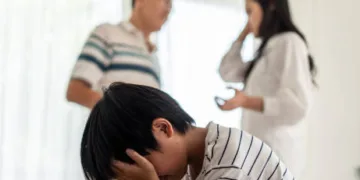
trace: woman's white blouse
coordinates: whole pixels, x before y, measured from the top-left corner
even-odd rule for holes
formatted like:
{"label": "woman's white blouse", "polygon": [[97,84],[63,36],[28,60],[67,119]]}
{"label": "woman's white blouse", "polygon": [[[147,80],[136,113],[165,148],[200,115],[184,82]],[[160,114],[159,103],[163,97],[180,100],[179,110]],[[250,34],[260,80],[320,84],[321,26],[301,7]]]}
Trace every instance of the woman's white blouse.
{"label": "woman's white blouse", "polygon": [[[261,113],[250,110],[244,109],[242,123],[242,128],[247,131],[263,140],[271,146],[279,155],[298,179],[304,165],[305,154],[306,125],[304,121],[312,104],[314,87],[309,69],[309,62],[308,58],[309,52],[305,43],[296,33],[290,32],[286,32],[275,36],[270,39],[264,50],[262,55],[256,65],[253,69],[248,79],[244,90],[247,95],[261,97],[264,99],[264,112]],[[229,82],[243,82],[245,72],[249,65],[249,62],[243,62],[240,51],[241,51],[242,42],[235,42],[229,51],[222,60],[219,71],[223,80]]]}

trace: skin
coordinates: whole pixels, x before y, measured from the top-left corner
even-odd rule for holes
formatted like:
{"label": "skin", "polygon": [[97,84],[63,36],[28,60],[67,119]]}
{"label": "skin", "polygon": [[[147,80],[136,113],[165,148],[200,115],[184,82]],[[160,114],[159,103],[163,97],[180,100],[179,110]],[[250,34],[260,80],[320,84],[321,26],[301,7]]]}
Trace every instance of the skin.
{"label": "skin", "polygon": [[254,0],[246,0],[246,10],[248,17],[249,31],[253,33],[258,38],[260,25],[263,19],[263,12],[262,8],[259,3]]}
{"label": "skin", "polygon": [[[255,111],[262,112],[264,111],[264,102],[262,97],[255,97],[246,95],[245,93],[236,89],[230,88],[235,91],[235,95],[234,97],[230,99],[225,101],[224,105],[219,105],[220,110],[228,111],[241,107],[241,108],[250,109]],[[237,39],[237,41],[242,42],[243,42],[249,33],[253,33],[255,37],[259,37],[259,31],[260,25],[263,19],[263,11],[259,3],[254,0],[246,0],[246,11],[249,18],[248,23]]]}
{"label": "skin", "polygon": [[159,31],[163,25],[167,20],[172,7],[172,1],[170,0],[136,0],[135,2],[135,6],[132,13],[130,20],[134,25],[144,33],[145,38],[149,38],[150,34],[153,32]]}
{"label": "skin", "polygon": [[[187,166],[190,165],[191,172],[193,173],[194,179],[200,172],[202,167],[205,145],[205,139],[208,129],[192,127],[185,135],[177,133],[167,119],[159,118],[153,121],[152,130],[153,134],[159,145],[160,149],[157,151],[150,151],[150,155],[142,157],[136,153],[135,157],[130,156],[136,163],[132,165],[120,162],[115,162],[114,165],[119,173],[118,178],[120,180],[164,180],[180,180],[185,174],[187,170]],[[140,158],[139,162],[135,161]]]}
{"label": "skin", "polygon": [[[137,0],[131,16],[130,21],[133,25],[143,33],[146,43],[148,47],[148,51],[151,52],[156,48],[150,41],[150,34],[153,32],[159,31],[168,18],[170,12],[172,7],[172,0]],[[92,109],[100,99],[102,95],[97,92],[92,90],[92,87],[86,82],[82,80],[78,79],[71,79],[67,89],[67,93],[66,97],[68,101],[76,103],[86,107]]]}

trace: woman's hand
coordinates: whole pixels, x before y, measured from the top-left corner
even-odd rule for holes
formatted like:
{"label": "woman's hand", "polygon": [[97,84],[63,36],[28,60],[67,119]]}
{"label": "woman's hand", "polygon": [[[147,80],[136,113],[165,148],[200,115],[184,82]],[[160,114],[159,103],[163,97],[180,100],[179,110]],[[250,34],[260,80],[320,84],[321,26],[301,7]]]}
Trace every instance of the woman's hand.
{"label": "woman's hand", "polygon": [[233,89],[235,92],[235,96],[227,101],[226,99],[223,105],[219,105],[218,103],[219,108],[224,111],[229,111],[240,107],[246,109],[252,110],[254,111],[261,112],[261,114],[264,110],[264,101],[263,97],[260,97],[248,96],[243,92],[236,89],[230,87],[229,89]]}
{"label": "woman's hand", "polygon": [[241,42],[243,42],[250,33],[251,31],[250,32],[250,27],[249,23],[247,23],[243,30],[240,34],[237,40]]}
{"label": "woman's hand", "polygon": [[227,89],[232,89],[236,92],[235,93],[234,97],[228,100],[225,100],[225,103],[223,105],[219,105],[219,108],[224,111],[229,111],[237,108],[242,107],[246,104],[249,98],[248,97],[245,93],[236,89],[230,87]]}
{"label": "woman's hand", "polygon": [[117,180],[159,180],[159,178],[153,165],[146,159],[142,156],[140,155],[136,152],[132,150],[127,150],[126,152],[129,157],[136,162],[134,163],[136,164],[129,164],[118,161],[115,161],[114,164],[115,172],[117,172]]}

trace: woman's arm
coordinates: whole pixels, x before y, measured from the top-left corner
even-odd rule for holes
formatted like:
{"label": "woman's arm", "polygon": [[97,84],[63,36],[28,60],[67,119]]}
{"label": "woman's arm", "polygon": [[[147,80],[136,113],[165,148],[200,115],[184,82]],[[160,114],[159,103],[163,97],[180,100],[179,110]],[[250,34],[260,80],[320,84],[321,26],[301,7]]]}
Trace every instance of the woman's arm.
{"label": "woman's arm", "polygon": [[312,82],[312,77],[309,69],[308,51],[305,43],[296,33],[288,33],[282,36],[284,36],[282,40],[277,43],[278,45],[269,56],[271,66],[268,68],[275,72],[280,72],[274,75],[279,75],[280,81],[278,90],[274,96],[264,96],[264,115],[272,117],[278,117],[279,120],[284,120],[290,123],[295,123],[303,118],[308,112],[312,102],[314,86]]}
{"label": "woman's arm", "polygon": [[269,60],[269,67],[266,68],[280,78],[280,83],[277,92],[272,96],[257,97],[249,96],[238,90],[234,98],[228,100],[226,104],[220,108],[224,110],[230,110],[239,107],[252,110],[257,111],[268,117],[272,117],[281,121],[285,121],[285,123],[295,123],[306,115],[310,107],[312,100],[312,93],[314,88],[312,83],[308,60],[308,51],[306,46],[302,39],[297,35],[293,33],[284,35],[285,37],[276,44],[271,52],[267,56],[267,60]]}
{"label": "woman's arm", "polygon": [[234,43],[232,45],[230,49],[223,57],[219,68],[219,72],[222,79],[227,82],[243,82],[244,80],[244,75],[246,70],[248,66],[248,63],[244,63],[242,58],[241,55],[241,51],[243,43],[245,39],[249,32],[248,26],[247,25]]}

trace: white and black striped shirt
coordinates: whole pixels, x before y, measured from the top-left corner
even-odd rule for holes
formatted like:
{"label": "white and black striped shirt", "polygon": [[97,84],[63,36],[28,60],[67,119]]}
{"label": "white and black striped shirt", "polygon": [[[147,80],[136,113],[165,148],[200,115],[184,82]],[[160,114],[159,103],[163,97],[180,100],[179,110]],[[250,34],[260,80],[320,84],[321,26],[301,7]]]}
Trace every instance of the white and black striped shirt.
{"label": "white and black striped shirt", "polygon": [[204,162],[202,170],[196,180],[217,180],[221,179],[228,180],[293,180],[295,179],[292,174],[278,157],[271,149],[271,148],[259,139],[245,132],[238,129],[223,127],[217,124],[211,123],[207,126],[208,132],[206,139],[206,143]]}

